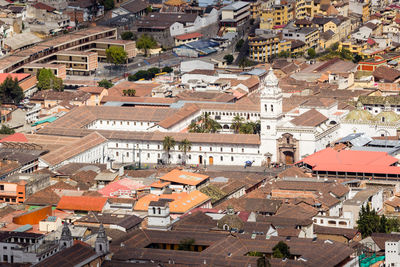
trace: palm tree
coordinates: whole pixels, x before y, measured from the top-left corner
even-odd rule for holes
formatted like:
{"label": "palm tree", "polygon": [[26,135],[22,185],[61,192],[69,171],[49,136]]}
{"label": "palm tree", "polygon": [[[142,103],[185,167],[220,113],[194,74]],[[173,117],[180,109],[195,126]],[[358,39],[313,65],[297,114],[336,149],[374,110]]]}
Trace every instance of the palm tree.
{"label": "palm tree", "polygon": [[201,132],[201,128],[197,122],[198,121],[192,121],[188,127],[189,132],[199,133]]}
{"label": "palm tree", "polygon": [[179,145],[179,149],[183,152],[183,156],[182,161],[184,166],[186,163],[186,153],[191,150],[191,146],[192,144],[189,140],[185,138],[184,141],[183,139]]}
{"label": "palm tree", "polygon": [[170,151],[172,149],[174,149],[176,142],[173,137],[169,136],[165,136],[163,142],[163,148],[165,152],[166,150],[167,156],[167,162],[169,165]]}
{"label": "palm tree", "polygon": [[231,128],[232,129],[234,130],[234,133],[239,133],[244,120],[244,118],[243,118],[238,115],[237,115],[233,118]]}
{"label": "palm tree", "polygon": [[189,132],[202,133],[214,133],[223,127],[220,124],[211,118],[210,117],[208,113],[204,113],[204,114],[200,116],[197,122],[193,121],[188,127]]}

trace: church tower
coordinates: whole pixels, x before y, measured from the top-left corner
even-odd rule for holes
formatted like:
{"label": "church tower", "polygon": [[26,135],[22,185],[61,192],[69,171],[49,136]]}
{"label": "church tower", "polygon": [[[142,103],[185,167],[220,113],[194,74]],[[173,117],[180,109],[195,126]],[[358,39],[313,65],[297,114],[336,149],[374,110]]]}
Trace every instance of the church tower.
{"label": "church tower", "polygon": [[[260,98],[261,132],[261,153],[266,156],[266,157],[270,157],[270,162],[277,162],[277,155],[276,140],[278,139],[277,132],[276,128],[279,121],[283,116],[282,111],[282,98],[283,100],[282,92],[278,85],[278,80],[271,68],[266,76],[263,80],[261,84],[260,93]],[[268,159],[266,158],[267,163]]]}
{"label": "church tower", "polygon": [[109,251],[109,244],[108,240],[103,224],[100,224],[100,225],[95,243],[95,250],[97,254],[107,254]]}
{"label": "church tower", "polygon": [[63,249],[71,247],[73,244],[73,238],[67,222],[64,222],[61,235],[60,241],[59,246],[60,244],[60,249]]}

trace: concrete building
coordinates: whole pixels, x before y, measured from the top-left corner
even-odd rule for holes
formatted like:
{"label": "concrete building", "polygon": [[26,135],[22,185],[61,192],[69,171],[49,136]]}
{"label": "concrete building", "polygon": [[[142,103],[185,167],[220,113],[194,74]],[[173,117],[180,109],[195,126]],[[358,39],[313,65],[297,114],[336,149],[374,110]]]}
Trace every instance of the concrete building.
{"label": "concrete building", "polygon": [[248,2],[238,1],[226,6],[221,9],[221,16],[220,25],[229,28],[235,28],[247,22],[250,18],[250,5]]}

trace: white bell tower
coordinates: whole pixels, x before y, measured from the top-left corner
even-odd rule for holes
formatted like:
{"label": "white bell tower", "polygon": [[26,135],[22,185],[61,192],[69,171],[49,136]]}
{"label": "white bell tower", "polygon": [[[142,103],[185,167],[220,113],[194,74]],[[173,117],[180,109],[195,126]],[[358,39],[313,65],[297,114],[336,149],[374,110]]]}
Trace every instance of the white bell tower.
{"label": "white bell tower", "polygon": [[265,155],[266,154],[272,155],[270,159],[272,163],[277,161],[277,154],[276,141],[278,138],[276,128],[279,121],[283,116],[282,111],[282,92],[278,85],[278,80],[271,68],[266,76],[263,80],[261,84],[260,94],[260,98],[261,124],[261,153]]}

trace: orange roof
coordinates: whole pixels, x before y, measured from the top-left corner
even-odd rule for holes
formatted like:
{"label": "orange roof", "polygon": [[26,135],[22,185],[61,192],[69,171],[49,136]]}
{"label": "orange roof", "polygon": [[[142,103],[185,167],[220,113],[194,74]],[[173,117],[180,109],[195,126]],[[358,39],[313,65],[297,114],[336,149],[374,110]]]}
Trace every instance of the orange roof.
{"label": "orange roof", "polygon": [[174,169],[160,178],[161,181],[166,181],[173,182],[181,184],[189,185],[193,185],[194,186],[199,184],[205,180],[209,178],[209,176],[200,174],[183,171],[176,169]]}
{"label": "orange roof", "polygon": [[8,136],[0,140],[0,144],[2,142],[22,142],[24,143],[29,142],[23,133],[15,133],[13,134]]}
{"label": "orange roof", "polygon": [[58,201],[57,209],[67,210],[82,211],[102,211],[103,208],[107,201],[107,198],[103,197],[78,196],[62,196],[59,202]]}
{"label": "orange roof", "polygon": [[163,188],[170,184],[170,182],[164,182],[158,181],[153,183],[149,186],[151,187],[158,188]]}
{"label": "orange roof", "polygon": [[148,206],[151,201],[157,201],[160,199],[172,199],[173,201],[169,203],[170,213],[185,213],[199,206],[211,198],[204,194],[197,190],[196,190],[189,193],[185,192],[168,194],[163,194],[159,196],[153,194],[149,194],[139,199],[136,203],[134,210],[139,211],[148,211]]}
{"label": "orange roof", "polygon": [[0,73],[0,83],[3,83],[6,78],[10,76],[14,80],[16,77],[18,81],[20,81],[30,76],[31,76],[31,74],[25,73]]}
{"label": "orange roof", "polygon": [[200,38],[204,36],[200,33],[196,32],[193,33],[184,34],[176,36],[175,35],[175,39],[182,40],[186,40],[196,38]]}

